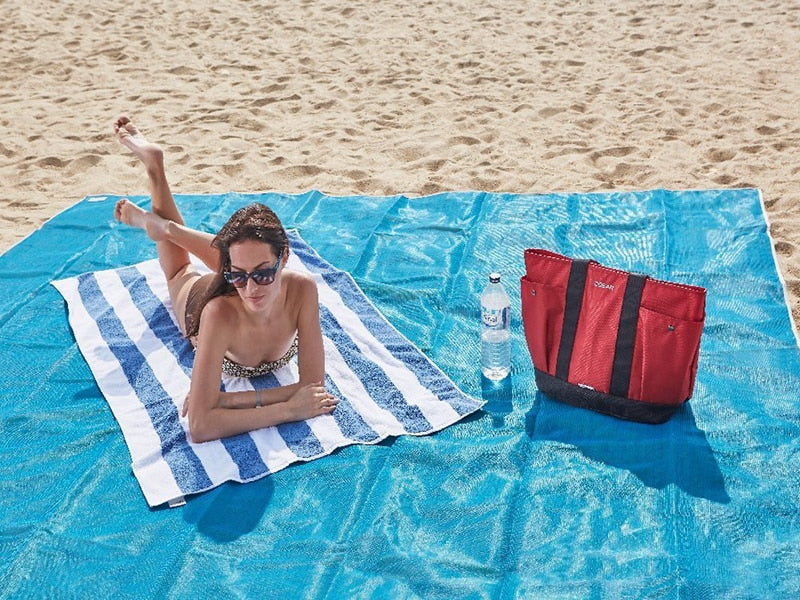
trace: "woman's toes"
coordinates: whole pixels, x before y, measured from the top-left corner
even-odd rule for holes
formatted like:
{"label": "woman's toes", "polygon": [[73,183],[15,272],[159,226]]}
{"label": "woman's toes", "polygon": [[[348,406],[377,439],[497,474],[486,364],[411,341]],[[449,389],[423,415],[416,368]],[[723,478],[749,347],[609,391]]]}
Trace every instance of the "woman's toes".
{"label": "woman's toes", "polygon": [[127,199],[119,199],[115,205],[114,212],[114,218],[118,221],[122,221],[122,212],[123,206]]}

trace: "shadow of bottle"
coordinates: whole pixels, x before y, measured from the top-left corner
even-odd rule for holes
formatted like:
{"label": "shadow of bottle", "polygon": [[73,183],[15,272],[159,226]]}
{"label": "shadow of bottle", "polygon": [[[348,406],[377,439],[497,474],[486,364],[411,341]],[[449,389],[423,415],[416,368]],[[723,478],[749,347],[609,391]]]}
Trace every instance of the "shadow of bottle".
{"label": "shadow of bottle", "polygon": [[501,428],[505,426],[505,418],[513,411],[513,394],[512,375],[510,374],[500,381],[492,381],[481,374],[481,386],[482,398],[486,401],[483,410],[490,415],[492,419],[492,423],[495,428]]}
{"label": "shadow of bottle", "polygon": [[704,432],[698,428],[690,404],[684,404],[665,424],[653,425],[630,422],[559,403],[537,391],[533,406],[526,415],[526,432],[532,439],[556,441],[572,445],[588,458],[631,472],[648,487],[661,489],[670,484],[674,484],[691,496],[723,504],[730,502],[722,473]]}

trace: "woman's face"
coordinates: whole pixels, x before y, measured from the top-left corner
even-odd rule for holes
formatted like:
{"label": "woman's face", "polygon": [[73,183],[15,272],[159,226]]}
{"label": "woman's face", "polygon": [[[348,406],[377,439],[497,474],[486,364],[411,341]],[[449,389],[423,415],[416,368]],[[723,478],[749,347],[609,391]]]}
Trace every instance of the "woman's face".
{"label": "woman's face", "polygon": [[[280,292],[281,278],[285,257],[281,258],[280,265],[271,245],[260,241],[248,240],[231,244],[229,251],[231,264],[230,270],[233,275],[238,275],[239,279],[247,281],[244,285],[236,288],[246,308],[255,311],[262,310],[271,304],[272,300]],[[274,275],[274,280],[269,284],[259,285],[253,276],[247,276],[245,280],[245,274],[253,274],[255,271],[262,281],[270,279],[270,275]]]}

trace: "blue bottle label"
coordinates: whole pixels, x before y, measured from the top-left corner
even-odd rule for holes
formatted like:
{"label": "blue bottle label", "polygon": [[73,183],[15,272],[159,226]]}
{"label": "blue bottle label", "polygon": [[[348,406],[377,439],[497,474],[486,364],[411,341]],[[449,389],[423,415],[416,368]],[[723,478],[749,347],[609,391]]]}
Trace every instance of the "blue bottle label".
{"label": "blue bottle label", "polygon": [[501,309],[495,309],[484,307],[482,307],[482,323],[484,328],[491,329],[504,329],[508,327],[509,321],[509,307],[505,307]]}

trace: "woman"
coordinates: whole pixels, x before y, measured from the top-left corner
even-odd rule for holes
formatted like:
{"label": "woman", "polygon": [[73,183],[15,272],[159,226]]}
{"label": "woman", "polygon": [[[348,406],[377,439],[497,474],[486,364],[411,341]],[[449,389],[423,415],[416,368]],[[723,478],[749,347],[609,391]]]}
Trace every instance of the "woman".
{"label": "woman", "polygon": [[[119,117],[113,125],[119,141],[133,152],[145,166],[150,184],[152,212],[148,212],[123,198],[116,204],[114,215],[118,221],[142,229],[156,242],[158,257],[168,285],[170,299],[183,332],[196,347],[189,394],[184,403],[182,416],[188,415],[191,438],[195,442],[208,441],[274,425],[331,413],[339,402],[324,387],[324,356],[316,285],[309,276],[286,269],[289,251],[287,236],[275,212],[258,203],[238,210],[215,236],[185,227],[167,182],[161,148],[147,141],[127,117]],[[265,390],[225,393],[219,391],[222,371],[239,376],[254,376],[274,370],[289,361],[298,349],[299,382]],[[190,253],[202,260],[214,273],[203,275],[189,262]]]}

